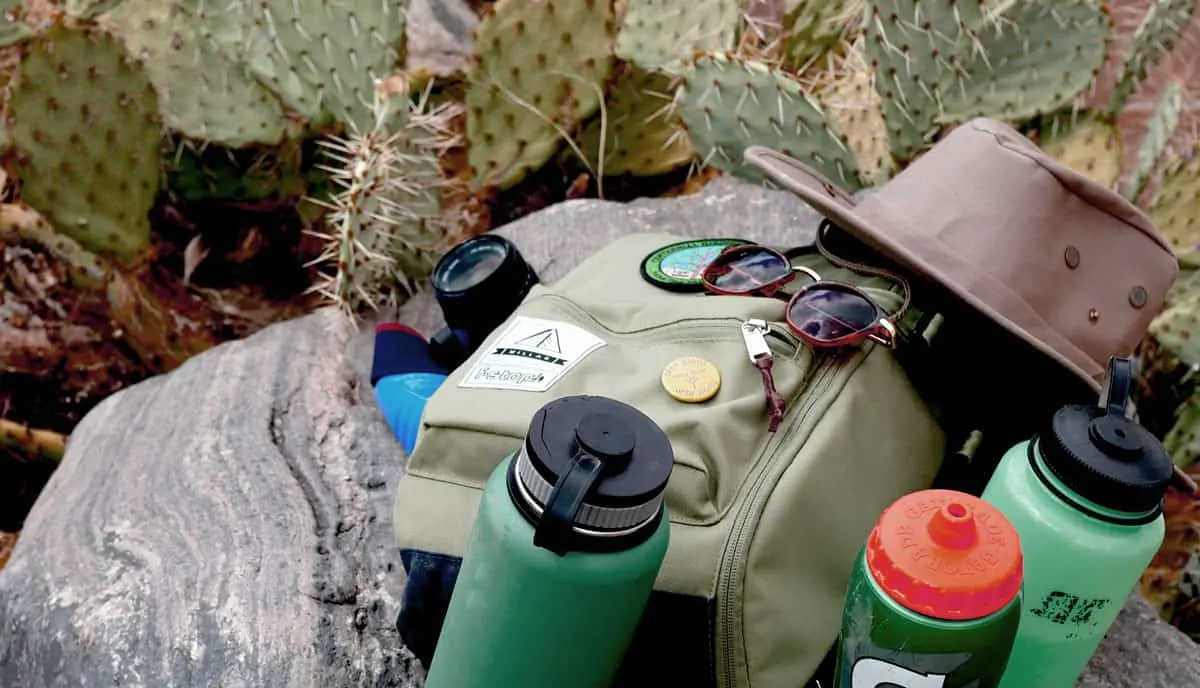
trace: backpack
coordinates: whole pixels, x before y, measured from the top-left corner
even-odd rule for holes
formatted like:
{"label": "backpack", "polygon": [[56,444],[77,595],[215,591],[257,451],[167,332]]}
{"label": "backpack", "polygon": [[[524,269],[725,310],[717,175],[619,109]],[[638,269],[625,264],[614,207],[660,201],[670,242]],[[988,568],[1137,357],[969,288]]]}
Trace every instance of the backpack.
{"label": "backpack", "polygon": [[[788,402],[780,430],[770,434],[761,376],[750,361],[739,325],[747,319],[762,319],[786,333],[783,302],[773,298],[682,293],[660,289],[641,277],[642,257],[688,237],[644,232],[613,241],[553,285],[537,284],[518,308],[427,402],[417,443],[396,491],[393,528],[407,577],[397,624],[404,643],[428,667],[484,484],[493,469],[520,446],[534,412],[552,399],[577,393],[607,396],[637,407],[657,422],[672,441],[676,459],[665,497],[671,525],[669,550],[615,686],[660,684],[721,688],[793,688],[809,681],[838,637],[845,591],[854,562],[880,512],[898,497],[933,484],[948,444],[935,407],[921,395],[899,351],[873,344],[819,351],[804,345],[772,341],[775,385]],[[522,333],[541,332],[580,350],[559,376],[532,385],[545,391],[460,385],[492,348],[512,343],[505,331],[516,323]],[[685,355],[701,356],[719,367],[722,382],[717,396],[704,403],[681,403],[664,392],[659,378],[665,363]],[[793,260],[816,270],[823,279],[855,283],[889,311],[902,301],[896,284],[835,267],[816,253]],[[915,342],[931,318],[917,301],[897,328]]]}

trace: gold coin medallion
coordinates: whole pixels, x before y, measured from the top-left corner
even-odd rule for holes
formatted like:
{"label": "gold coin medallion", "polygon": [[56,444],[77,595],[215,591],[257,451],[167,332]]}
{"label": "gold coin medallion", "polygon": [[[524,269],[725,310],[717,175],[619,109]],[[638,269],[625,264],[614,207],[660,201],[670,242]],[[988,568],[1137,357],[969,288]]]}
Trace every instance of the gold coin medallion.
{"label": "gold coin medallion", "polygon": [[662,370],[661,381],[666,391],[677,400],[688,403],[697,403],[707,401],[715,396],[720,387],[721,381],[720,373],[716,366],[708,360],[695,356],[685,356],[670,361]]}

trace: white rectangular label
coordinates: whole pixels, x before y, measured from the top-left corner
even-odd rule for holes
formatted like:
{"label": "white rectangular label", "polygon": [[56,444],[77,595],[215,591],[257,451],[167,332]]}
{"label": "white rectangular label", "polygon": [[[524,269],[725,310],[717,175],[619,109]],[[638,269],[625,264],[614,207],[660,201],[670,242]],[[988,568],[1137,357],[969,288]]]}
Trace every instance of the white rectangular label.
{"label": "white rectangular label", "polygon": [[523,316],[518,316],[489,347],[464,376],[458,386],[465,388],[483,388],[540,392],[548,390],[557,380],[586,356],[606,344],[603,340],[577,326],[566,323]]}

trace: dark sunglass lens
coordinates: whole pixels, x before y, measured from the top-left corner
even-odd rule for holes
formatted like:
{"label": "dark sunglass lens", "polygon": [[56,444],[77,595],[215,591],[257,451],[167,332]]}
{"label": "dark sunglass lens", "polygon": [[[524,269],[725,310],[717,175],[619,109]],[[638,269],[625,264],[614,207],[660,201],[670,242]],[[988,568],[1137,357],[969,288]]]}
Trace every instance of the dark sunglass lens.
{"label": "dark sunglass lens", "polygon": [[867,329],[873,325],[877,317],[877,310],[872,302],[861,295],[846,290],[824,287],[817,287],[800,295],[794,302],[788,316],[793,326],[818,341],[833,341]]}
{"label": "dark sunglass lens", "polygon": [[723,291],[738,293],[749,292],[763,287],[782,278],[791,272],[791,265],[780,256],[770,252],[758,250],[732,251],[716,258],[705,271],[705,279],[713,286]]}

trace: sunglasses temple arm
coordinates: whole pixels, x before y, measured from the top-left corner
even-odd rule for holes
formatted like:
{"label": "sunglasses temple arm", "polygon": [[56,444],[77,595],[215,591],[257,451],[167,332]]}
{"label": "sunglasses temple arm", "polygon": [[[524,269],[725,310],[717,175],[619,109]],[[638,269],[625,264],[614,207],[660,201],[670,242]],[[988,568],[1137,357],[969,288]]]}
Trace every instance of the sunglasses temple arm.
{"label": "sunglasses temple arm", "polygon": [[831,263],[840,267],[862,274],[878,276],[895,282],[902,288],[903,296],[903,302],[897,310],[889,315],[890,320],[896,321],[901,320],[911,304],[911,287],[907,279],[900,275],[884,269],[847,260],[834,255],[826,246],[824,238],[826,233],[834,226],[830,220],[824,220],[817,229],[814,243],[824,258]]}

